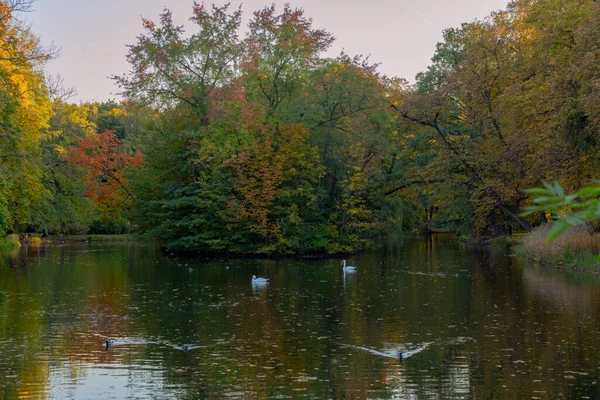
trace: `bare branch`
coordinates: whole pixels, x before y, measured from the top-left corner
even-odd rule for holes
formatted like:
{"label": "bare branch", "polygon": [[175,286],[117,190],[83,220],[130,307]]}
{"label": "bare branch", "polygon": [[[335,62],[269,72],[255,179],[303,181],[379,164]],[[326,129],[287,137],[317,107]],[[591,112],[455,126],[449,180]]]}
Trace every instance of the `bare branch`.
{"label": "bare branch", "polygon": [[22,12],[29,12],[33,11],[33,4],[34,4],[36,0],[6,0],[8,1],[5,1],[11,13]]}
{"label": "bare branch", "polygon": [[55,101],[65,102],[78,94],[74,87],[69,87],[65,86],[64,82],[64,78],[59,74],[53,74],[45,73],[45,83],[47,88],[49,92],[50,98]]}

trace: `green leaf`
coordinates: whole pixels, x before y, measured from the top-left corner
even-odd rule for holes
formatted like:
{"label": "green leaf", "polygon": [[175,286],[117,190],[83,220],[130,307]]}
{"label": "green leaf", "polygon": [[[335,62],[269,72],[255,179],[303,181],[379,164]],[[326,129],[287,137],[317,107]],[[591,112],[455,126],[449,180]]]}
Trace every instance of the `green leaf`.
{"label": "green leaf", "polygon": [[570,228],[572,226],[565,221],[563,220],[559,220],[555,222],[548,238],[548,243],[550,243],[553,241],[560,235]]}
{"label": "green leaf", "polygon": [[581,189],[577,194],[580,197],[595,197],[600,195],[600,187],[590,186],[591,187],[586,187]]}
{"label": "green leaf", "polygon": [[591,199],[581,203],[575,203],[570,206],[574,209],[589,208],[595,208],[599,203],[600,205],[600,199]]}
{"label": "green leaf", "polygon": [[537,197],[533,199],[533,202],[536,203],[557,203],[561,201],[563,199],[559,197],[555,197],[541,196],[542,197]]}
{"label": "green leaf", "polygon": [[552,191],[542,188],[532,188],[530,189],[525,189],[524,192],[531,195],[554,196]]}
{"label": "green leaf", "polygon": [[574,226],[579,225],[585,222],[585,220],[582,215],[578,213],[579,214],[573,214],[565,216],[565,220],[569,225]]}
{"label": "green leaf", "polygon": [[554,189],[556,194],[561,197],[564,197],[565,193],[564,194],[564,190],[560,184],[559,184],[556,180],[554,184]]}
{"label": "green leaf", "polygon": [[544,181],[542,181],[542,183],[546,189],[547,189],[552,193],[554,194],[555,192],[555,188],[551,185]]}
{"label": "green leaf", "polygon": [[565,196],[564,201],[565,204],[569,204],[570,203],[574,200],[578,198],[578,195],[576,194],[573,194]]}

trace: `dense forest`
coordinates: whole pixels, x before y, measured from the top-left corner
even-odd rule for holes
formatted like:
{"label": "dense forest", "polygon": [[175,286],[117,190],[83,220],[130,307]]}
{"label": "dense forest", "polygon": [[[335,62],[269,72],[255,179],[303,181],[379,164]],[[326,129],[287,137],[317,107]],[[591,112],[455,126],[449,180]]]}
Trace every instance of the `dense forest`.
{"label": "dense forest", "polygon": [[120,88],[123,101],[73,104],[60,79],[45,74],[45,63],[57,55],[56,49],[45,47],[19,17],[33,5],[31,0],[0,1],[0,235],[46,229],[53,234],[135,232],[172,250],[265,254],[334,253],[351,252],[403,237],[409,231],[445,230],[480,239],[498,236],[541,223],[545,215],[518,216],[531,199],[524,190],[545,181],[559,180],[567,190],[573,190],[600,176],[600,3],[590,0],[516,0],[484,19],[446,30],[427,70],[418,75],[415,83],[381,74],[368,58],[343,54],[335,58],[323,56],[334,40],[333,34],[315,27],[302,9],[268,7],[254,12],[247,27],[242,26],[242,9],[193,4],[188,27],[176,26],[168,9],[155,21],[142,19],[142,32],[129,48],[130,72],[113,78]]}

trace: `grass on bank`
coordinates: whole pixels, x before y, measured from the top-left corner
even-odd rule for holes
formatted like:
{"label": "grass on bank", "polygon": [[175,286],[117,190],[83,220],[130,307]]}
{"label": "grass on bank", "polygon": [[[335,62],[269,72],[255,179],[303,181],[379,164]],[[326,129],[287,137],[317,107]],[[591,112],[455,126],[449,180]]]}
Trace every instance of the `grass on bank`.
{"label": "grass on bank", "polygon": [[18,239],[18,236],[14,234],[10,234],[12,235],[8,235],[4,238],[0,237],[0,251],[5,250],[11,250],[20,247],[21,245]]}
{"label": "grass on bank", "polygon": [[578,271],[600,272],[600,233],[594,232],[587,227],[583,226],[574,228],[562,234],[550,243],[548,243],[548,239],[552,226],[547,224],[536,228],[522,239],[522,245],[519,252],[526,256],[533,258],[541,262],[558,266]]}
{"label": "grass on bank", "polygon": [[90,234],[86,235],[81,235],[59,236],[50,236],[48,240],[55,241],[68,241],[91,242],[137,242],[138,240],[135,235],[131,234]]}
{"label": "grass on bank", "polygon": [[[104,235],[100,234],[76,235],[66,236],[49,236],[47,240],[43,240],[40,233],[33,233],[26,245],[33,246],[39,246],[46,242],[83,242],[103,242],[107,243],[114,242],[122,243],[129,242],[140,242],[134,234],[108,234]],[[15,234],[10,234],[3,238],[0,236],[0,251],[6,251],[15,249],[21,247],[22,244],[19,240],[19,236]]]}

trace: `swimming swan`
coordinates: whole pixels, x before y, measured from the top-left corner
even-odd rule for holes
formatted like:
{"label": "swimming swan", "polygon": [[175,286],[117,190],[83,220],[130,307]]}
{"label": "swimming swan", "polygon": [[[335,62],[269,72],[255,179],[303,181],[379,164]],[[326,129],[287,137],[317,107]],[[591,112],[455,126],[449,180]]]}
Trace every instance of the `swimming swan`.
{"label": "swimming swan", "polygon": [[355,272],[356,270],[356,268],[354,266],[346,265],[346,260],[342,260],[343,270],[345,272]]}
{"label": "swimming swan", "polygon": [[268,283],[269,279],[263,278],[257,278],[254,274],[252,277],[252,283],[255,284],[264,284]]}

